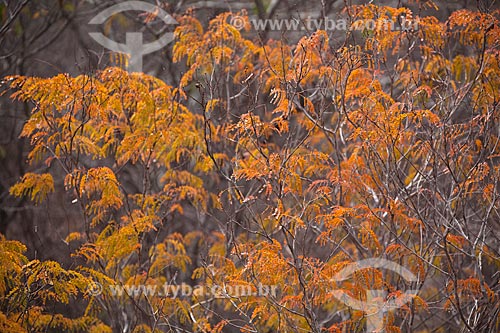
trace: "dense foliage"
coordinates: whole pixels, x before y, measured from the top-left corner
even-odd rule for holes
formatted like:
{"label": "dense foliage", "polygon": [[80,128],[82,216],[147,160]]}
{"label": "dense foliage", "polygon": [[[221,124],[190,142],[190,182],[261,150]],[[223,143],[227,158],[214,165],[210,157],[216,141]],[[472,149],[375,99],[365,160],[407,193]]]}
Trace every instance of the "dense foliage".
{"label": "dense foliage", "polygon": [[[39,205],[57,205],[57,201],[70,200],[81,215],[64,237],[73,250],[73,266],[64,268],[59,262],[27,259],[23,243],[0,238],[0,331],[5,332],[237,332],[363,332],[369,313],[350,308],[336,298],[334,291],[342,290],[355,299],[366,300],[366,290],[382,289],[395,299],[407,290],[420,290],[410,302],[384,314],[385,332],[500,332],[499,266],[500,176],[500,12],[456,11],[444,23],[431,16],[419,17],[406,8],[365,5],[346,8],[351,23],[370,19],[381,23],[372,30],[350,30],[341,42],[321,30],[306,35],[293,45],[284,38],[263,43],[230,25],[233,14],[246,18],[245,13],[222,13],[204,27],[190,12],[179,18],[172,60],[185,69],[179,86],[171,86],[155,77],[114,68],[74,77],[63,73],[49,78],[14,76],[5,79],[14,99],[31,103],[31,114],[20,135],[32,143],[28,158],[33,168],[9,190],[13,196],[27,196]],[[418,278],[409,282],[392,272],[377,268],[363,268],[344,281],[335,281],[335,275],[352,262],[369,258],[384,258],[401,264]],[[196,293],[179,297],[157,293],[116,292],[118,286],[183,286],[225,286],[219,294]],[[277,294],[231,295],[223,290],[245,285],[256,291],[263,286],[277,286]],[[401,15],[418,23],[418,28],[405,31],[387,31],[384,20],[400,21]]]}

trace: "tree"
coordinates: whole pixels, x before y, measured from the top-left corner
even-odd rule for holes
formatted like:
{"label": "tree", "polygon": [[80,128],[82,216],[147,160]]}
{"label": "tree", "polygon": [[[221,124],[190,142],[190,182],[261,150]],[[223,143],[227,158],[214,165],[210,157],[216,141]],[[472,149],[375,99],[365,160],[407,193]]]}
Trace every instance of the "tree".
{"label": "tree", "polygon": [[[407,8],[367,5],[346,7],[351,29],[340,46],[325,30],[318,30],[292,44],[283,40],[253,40],[229,23],[236,15],[251,24],[245,13],[222,13],[204,28],[191,12],[179,17],[172,60],[187,67],[177,87],[150,76],[110,67],[93,75],[70,76],[64,73],[50,78],[13,76],[6,79],[15,99],[32,102],[33,108],[20,136],[31,140],[30,162],[46,166],[25,174],[9,191],[42,204],[64,192],[82,214],[67,237],[77,264],[70,271],[53,262],[28,261],[21,243],[0,239],[2,272],[0,319],[5,329],[33,331],[50,330],[151,332],[155,331],[248,332],[356,332],[363,331],[371,313],[346,306],[333,291],[341,291],[357,300],[367,302],[367,290],[382,289],[397,300],[407,290],[420,290],[409,302],[384,315],[383,327],[386,332],[429,332],[434,331],[497,332],[500,326],[498,284],[498,217],[499,60],[500,12],[456,11],[444,23],[431,16],[420,17]],[[408,282],[389,271],[373,267],[359,269],[345,282],[335,278],[349,264],[367,258],[386,258],[408,269],[417,279]],[[61,316],[58,305],[82,302],[86,310],[71,319]],[[390,20],[406,29],[392,30],[384,23]],[[140,171],[141,180],[126,176],[133,171]],[[407,30],[400,18],[416,23]]]}

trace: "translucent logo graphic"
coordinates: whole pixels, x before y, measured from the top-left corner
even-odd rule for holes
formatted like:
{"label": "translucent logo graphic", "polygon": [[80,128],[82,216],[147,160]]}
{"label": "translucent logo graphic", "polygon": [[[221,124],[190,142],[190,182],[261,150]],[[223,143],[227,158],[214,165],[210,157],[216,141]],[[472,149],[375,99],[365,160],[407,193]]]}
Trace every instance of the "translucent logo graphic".
{"label": "translucent logo graphic", "polygon": [[[93,39],[106,48],[113,51],[130,55],[129,58],[128,72],[141,72],[143,65],[143,56],[161,49],[171,42],[174,38],[173,32],[166,32],[156,41],[144,44],[143,39],[143,34],[140,32],[126,32],[126,41],[124,44],[110,39],[99,32],[88,33]],[[174,25],[179,23],[162,9],[157,6],[141,1],[129,1],[117,4],[106,9],[101,12],[88,22],[93,25],[102,24],[110,17],[118,13],[132,10],[146,12],[156,15],[159,18],[167,25]]]}
{"label": "translucent logo graphic", "polygon": [[[352,309],[363,311],[367,318],[366,332],[370,333],[377,332],[384,332],[383,327],[383,321],[385,313],[398,308],[411,301],[413,297],[417,295],[418,290],[407,290],[400,296],[387,299],[387,290],[367,290],[366,300],[359,300],[350,296],[342,290],[333,290],[333,296]],[[337,282],[348,280],[354,272],[367,268],[384,269],[391,271],[399,275],[409,282],[417,282],[417,277],[407,269],[396,263],[391,261],[379,258],[372,258],[355,262],[349,265],[343,269],[334,276],[333,280]]]}

